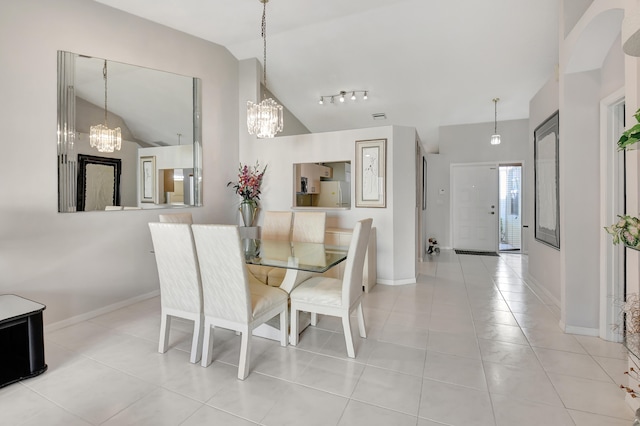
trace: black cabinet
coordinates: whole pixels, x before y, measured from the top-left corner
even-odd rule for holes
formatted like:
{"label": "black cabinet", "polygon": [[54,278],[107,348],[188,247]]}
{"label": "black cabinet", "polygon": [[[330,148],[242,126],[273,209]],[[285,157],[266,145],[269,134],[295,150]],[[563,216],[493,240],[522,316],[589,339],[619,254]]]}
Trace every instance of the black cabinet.
{"label": "black cabinet", "polygon": [[43,320],[42,313],[46,307],[39,303],[14,295],[0,295],[0,388],[20,380],[38,375],[47,370],[44,353]]}

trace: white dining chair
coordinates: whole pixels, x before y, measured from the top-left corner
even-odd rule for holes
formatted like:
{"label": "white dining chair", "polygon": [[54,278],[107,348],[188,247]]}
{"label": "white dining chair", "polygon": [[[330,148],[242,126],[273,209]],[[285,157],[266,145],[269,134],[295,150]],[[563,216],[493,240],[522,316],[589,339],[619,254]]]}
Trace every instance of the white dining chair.
{"label": "white dining chair", "polygon": [[180,223],[193,224],[192,213],[188,212],[183,212],[181,213],[173,213],[159,214],[159,221],[163,223]]}
{"label": "white dining chair", "polygon": [[283,241],[288,241],[291,236],[292,218],[294,214],[290,211],[266,211],[262,225],[261,232],[261,239],[265,239]]}
{"label": "white dining chair", "polygon": [[243,380],[249,375],[250,353],[253,329],[278,315],[280,316],[280,339],[282,347],[287,345],[288,331],[288,296],[285,291],[259,283],[250,281],[245,266],[244,252],[242,248],[237,226],[225,225],[192,225],[201,273],[203,289],[205,326],[204,331],[202,366],[206,367],[212,362],[213,348],[213,328],[220,327],[233,330],[241,333],[241,346],[238,370],[238,378]]}
{"label": "white dining chair", "polygon": [[325,239],[326,219],[326,212],[296,212],[293,218],[292,241],[299,242],[324,243]]}
{"label": "white dining chair", "polygon": [[[297,242],[324,243],[325,238],[326,220],[326,212],[296,212],[293,216],[293,223],[291,237],[291,241]],[[286,270],[281,268],[273,268],[268,272],[267,283],[273,286],[279,286],[283,281],[286,274]],[[312,324],[316,325],[316,318],[313,314],[312,319]]]}
{"label": "white dining chair", "polygon": [[355,352],[351,330],[350,317],[351,312],[356,311],[360,336],[366,339],[366,330],[361,300],[363,291],[362,287],[363,267],[368,240],[373,220],[369,218],[356,223],[347,256],[345,271],[342,280],[321,276],[310,278],[298,286],[290,293],[291,309],[291,344],[295,346],[298,341],[298,312],[302,311],[333,316],[341,317],[343,326],[348,357],[355,358]]}
{"label": "white dining chair", "polygon": [[160,285],[161,313],[161,326],[158,352],[163,353],[167,352],[172,316],[194,321],[190,361],[196,363],[201,360],[202,347],[201,340],[203,325],[203,302],[201,282],[194,241],[190,225],[178,223],[149,223],[157,266]]}
{"label": "white dining chair", "polygon": [[[261,231],[261,239],[269,240],[288,241],[291,235],[291,231],[292,211],[265,211]],[[248,270],[255,278],[264,283],[274,286],[278,286],[283,281],[269,283],[268,278],[269,272],[274,268],[260,265],[247,265]]]}

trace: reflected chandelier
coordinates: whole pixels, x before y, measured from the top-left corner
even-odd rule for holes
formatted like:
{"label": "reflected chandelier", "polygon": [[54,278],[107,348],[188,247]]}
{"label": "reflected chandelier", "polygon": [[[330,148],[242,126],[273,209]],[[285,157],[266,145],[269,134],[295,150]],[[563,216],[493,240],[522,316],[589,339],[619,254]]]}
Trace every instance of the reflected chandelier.
{"label": "reflected chandelier", "polygon": [[107,123],[107,62],[105,59],[103,68],[104,90],[104,125],[102,124],[95,125],[90,127],[90,133],[89,138],[90,142],[90,146],[95,148],[100,152],[114,152],[114,150],[120,150],[122,141],[121,134],[121,129],[118,127],[114,129],[109,129]]}
{"label": "reflected chandelier", "polygon": [[494,106],[494,111],[495,115],[494,122],[494,133],[491,137],[490,141],[491,145],[499,145],[501,142],[501,137],[497,132],[497,102],[501,99],[497,98],[493,98]]}
{"label": "reflected chandelier", "polygon": [[[271,98],[267,98],[258,104],[256,104],[251,101],[247,101],[247,125],[249,134],[254,134],[259,138],[273,138],[275,134],[283,130],[283,107]],[[267,66],[266,43],[266,4],[270,0],[259,0],[263,5],[263,11],[261,27],[261,35],[263,39],[263,80],[265,91],[267,86],[266,71]]]}

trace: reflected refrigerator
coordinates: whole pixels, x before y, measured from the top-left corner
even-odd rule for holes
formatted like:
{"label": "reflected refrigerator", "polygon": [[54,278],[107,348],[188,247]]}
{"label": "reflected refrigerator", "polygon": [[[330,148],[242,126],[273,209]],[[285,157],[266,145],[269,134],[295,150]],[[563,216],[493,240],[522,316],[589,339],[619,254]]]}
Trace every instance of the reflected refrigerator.
{"label": "reflected refrigerator", "polygon": [[350,187],[349,182],[341,181],[320,181],[320,192],[317,196],[317,207],[350,207]]}

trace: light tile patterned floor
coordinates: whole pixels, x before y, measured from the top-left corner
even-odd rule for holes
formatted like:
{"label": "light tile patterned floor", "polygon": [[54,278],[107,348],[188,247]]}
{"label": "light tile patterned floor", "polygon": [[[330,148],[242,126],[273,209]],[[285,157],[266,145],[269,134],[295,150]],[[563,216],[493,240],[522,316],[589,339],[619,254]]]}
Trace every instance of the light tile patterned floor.
{"label": "light tile patterned floor", "polygon": [[171,337],[171,349],[165,354],[158,354],[159,302],[157,297],[45,335],[48,371],[40,376],[0,389],[0,425],[300,425],[410,425],[417,426],[452,425],[586,425],[630,426],[634,414],[624,401],[624,393],[618,386],[624,377],[626,355],[621,346],[595,338],[563,334],[558,327],[558,319],[548,300],[538,297],[525,282],[527,257],[512,253],[496,257],[460,255],[444,250],[421,264],[418,284],[393,287],[378,285],[364,299],[369,339],[356,338],[357,359],[348,360],[339,320],[322,316],[317,327],[304,330],[298,347],[281,348],[278,343],[254,337],[250,376],[244,381],[236,380],[239,339],[233,332],[215,331],[215,361],[208,369],[188,363],[191,326],[186,321],[174,320]]}

